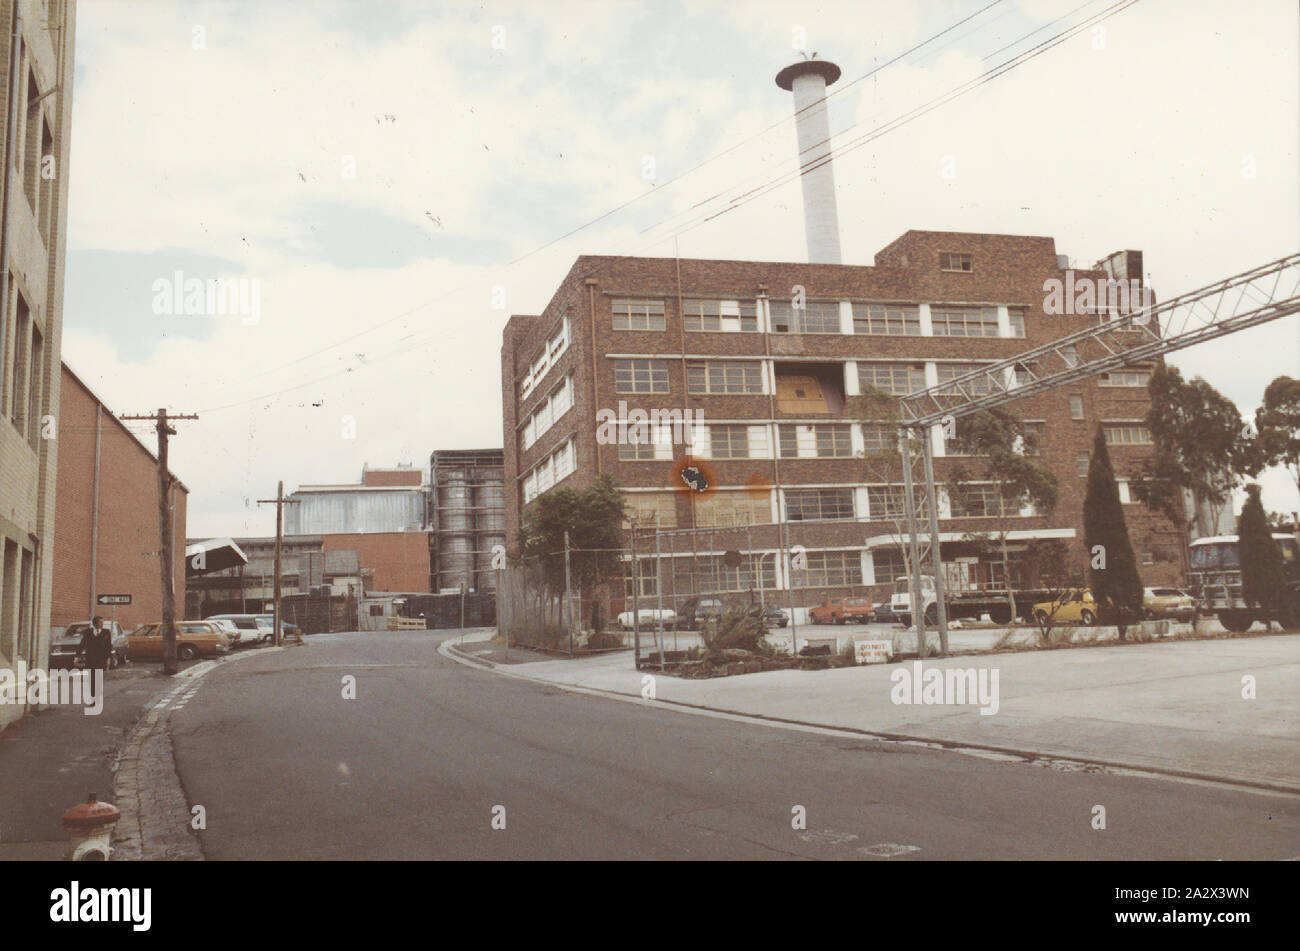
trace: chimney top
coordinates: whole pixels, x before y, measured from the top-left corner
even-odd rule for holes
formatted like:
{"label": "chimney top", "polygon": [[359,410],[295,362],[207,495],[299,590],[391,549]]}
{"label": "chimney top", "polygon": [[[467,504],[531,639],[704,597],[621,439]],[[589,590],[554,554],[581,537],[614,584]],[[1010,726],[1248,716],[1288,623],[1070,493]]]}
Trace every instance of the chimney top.
{"label": "chimney top", "polygon": [[775,80],[777,85],[784,90],[792,92],[794,80],[802,75],[813,74],[820,74],[824,77],[826,85],[830,86],[841,77],[841,69],[831,61],[819,60],[814,58],[797,62],[786,67],[778,73]]}

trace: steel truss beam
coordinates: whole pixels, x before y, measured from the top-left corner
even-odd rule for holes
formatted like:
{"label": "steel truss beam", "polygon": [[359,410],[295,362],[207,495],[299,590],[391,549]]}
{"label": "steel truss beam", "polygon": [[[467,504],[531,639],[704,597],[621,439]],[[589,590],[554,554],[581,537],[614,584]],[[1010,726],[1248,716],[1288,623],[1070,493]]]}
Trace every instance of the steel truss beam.
{"label": "steel truss beam", "polygon": [[1256,267],[1147,308],[1140,308],[941,384],[900,398],[900,434],[904,451],[905,498],[913,564],[912,619],[917,631],[919,656],[924,657],[925,622],[922,610],[918,610],[920,568],[916,554],[921,517],[913,488],[911,438],[920,439],[925,473],[925,499],[932,500],[928,511],[941,655],[948,653],[944,584],[937,521],[937,495],[932,466],[931,427],[1112,370],[1131,365],[1300,312],[1300,252]]}
{"label": "steel truss beam", "polygon": [[900,425],[915,428],[925,428],[1115,369],[1151,359],[1257,325],[1300,312],[1300,252],[1260,266],[1171,299],[1149,309],[1139,309],[983,367],[941,385],[900,398]]}

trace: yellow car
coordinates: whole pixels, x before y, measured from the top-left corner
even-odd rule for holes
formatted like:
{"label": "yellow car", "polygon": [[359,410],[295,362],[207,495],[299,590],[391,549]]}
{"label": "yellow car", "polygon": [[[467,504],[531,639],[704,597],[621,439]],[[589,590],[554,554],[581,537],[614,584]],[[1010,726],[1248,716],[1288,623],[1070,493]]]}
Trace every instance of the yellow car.
{"label": "yellow car", "polygon": [[[176,650],[178,658],[188,661],[203,655],[217,655],[226,653],[230,648],[230,640],[219,624],[211,621],[177,621],[175,625],[176,631]],[[161,660],[163,656],[163,638],[161,634],[161,623],[151,623],[140,626],[127,636],[130,657],[134,660]]]}
{"label": "yellow car", "polygon": [[1088,626],[1094,624],[1099,612],[1098,606],[1088,589],[1069,589],[1054,601],[1037,603],[1033,607],[1033,616],[1040,625],[1046,624],[1049,620],[1053,623],[1075,622]]}
{"label": "yellow car", "polygon": [[1153,618],[1167,617],[1182,620],[1194,620],[1197,613],[1196,601],[1188,594],[1178,589],[1169,587],[1149,587],[1144,589],[1144,617]]}

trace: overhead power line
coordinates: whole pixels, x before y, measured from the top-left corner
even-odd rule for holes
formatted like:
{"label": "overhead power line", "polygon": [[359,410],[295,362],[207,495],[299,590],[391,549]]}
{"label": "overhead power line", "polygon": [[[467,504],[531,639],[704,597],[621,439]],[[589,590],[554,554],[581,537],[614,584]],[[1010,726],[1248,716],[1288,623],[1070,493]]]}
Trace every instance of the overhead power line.
{"label": "overhead power line", "polygon": [[[1083,21],[1057,33],[1028,50],[1018,54],[978,76],[888,122],[882,127],[851,140],[842,146],[804,163],[794,170],[776,177],[734,198],[728,208],[699,217],[671,234],[654,239],[645,246],[650,247],[693,230],[818,168],[837,157],[858,148],[893,131],[1031,60],[1073,37],[1083,30],[1110,17],[1135,4],[1139,0],[1119,0],[1110,6]],[[336,370],[311,380],[220,406],[208,408],[201,412],[217,412],[275,397],[323,383],[347,373],[360,372],[397,355],[412,353],[432,345],[441,335],[441,331],[431,331],[386,354],[368,359],[362,366]],[[292,362],[296,363],[363,335],[378,327],[397,320],[461,289],[457,288],[382,323]],[[996,4],[991,4],[911,49],[911,53]],[[1045,28],[1039,27],[1009,45],[1015,45]],[[882,66],[854,81],[860,81],[886,67]],[[1074,12],[1096,1],[1091,0],[1070,12]],[[893,64],[908,53],[904,53],[889,62]],[[530,255],[544,249],[545,245],[534,250]]]}
{"label": "overhead power line", "polygon": [[[794,120],[801,112],[823,105],[814,103],[789,115],[727,148],[704,159],[675,176],[657,185],[653,190],[640,193],[603,213],[538,246],[506,263],[502,268],[510,268],[620,212],[631,206],[680,182],[696,172]],[[256,379],[295,365],[369,334],[467,289],[465,285],[458,285],[444,293],[348,336],[341,338],[311,352],[257,373],[244,379]],[[881,65],[840,86],[829,98],[877,74],[916,52],[1003,2],[1003,0],[993,0],[978,10],[930,36]]]}

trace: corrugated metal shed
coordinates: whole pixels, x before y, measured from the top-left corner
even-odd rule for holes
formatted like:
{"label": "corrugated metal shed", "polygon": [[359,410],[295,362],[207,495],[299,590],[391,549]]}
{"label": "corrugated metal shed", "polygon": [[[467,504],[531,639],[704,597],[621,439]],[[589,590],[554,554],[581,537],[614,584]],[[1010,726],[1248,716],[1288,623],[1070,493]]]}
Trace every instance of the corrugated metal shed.
{"label": "corrugated metal shed", "polygon": [[353,534],[382,533],[423,530],[426,526],[426,491],[416,488],[339,488],[301,489],[291,495],[299,504],[285,507],[285,532],[291,534]]}

